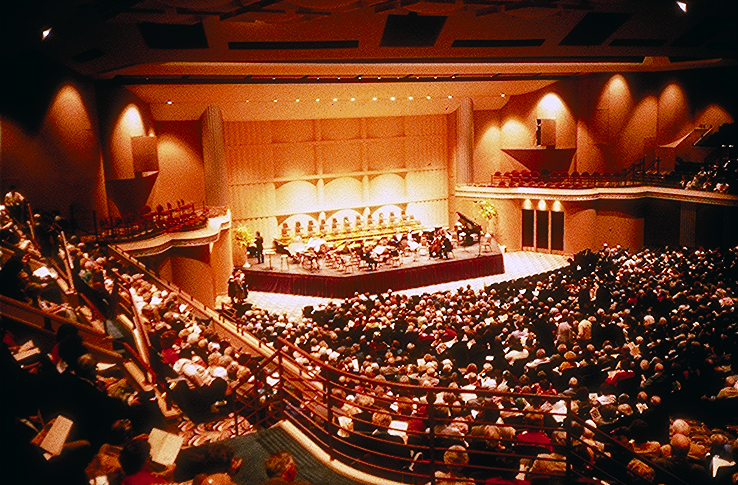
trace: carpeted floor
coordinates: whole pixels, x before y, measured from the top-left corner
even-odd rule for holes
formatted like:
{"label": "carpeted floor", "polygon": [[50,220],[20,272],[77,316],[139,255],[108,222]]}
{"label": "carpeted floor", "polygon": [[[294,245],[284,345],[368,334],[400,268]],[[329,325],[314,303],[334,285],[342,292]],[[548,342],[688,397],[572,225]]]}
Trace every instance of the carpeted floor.
{"label": "carpeted floor", "polygon": [[255,433],[223,441],[234,449],[236,456],[244,459],[244,464],[237,474],[233,477],[235,482],[240,485],[259,485],[268,480],[263,467],[263,463],[270,454],[280,451],[289,451],[295,459],[298,471],[297,479],[308,482],[312,485],[361,485],[361,484],[335,472],[322,464],[280,427],[275,427]]}

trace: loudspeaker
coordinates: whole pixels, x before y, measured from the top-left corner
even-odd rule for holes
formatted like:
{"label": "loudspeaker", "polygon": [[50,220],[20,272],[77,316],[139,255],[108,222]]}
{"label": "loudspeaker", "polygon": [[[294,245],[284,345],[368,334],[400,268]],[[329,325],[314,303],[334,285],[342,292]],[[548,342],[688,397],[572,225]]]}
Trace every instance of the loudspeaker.
{"label": "loudspeaker", "polygon": [[556,146],[556,119],[537,119],[536,136],[536,146]]}
{"label": "loudspeaker", "polygon": [[138,137],[131,137],[131,145],[132,149],[134,173],[159,171],[158,163],[157,142],[157,138],[152,136],[140,136]]}

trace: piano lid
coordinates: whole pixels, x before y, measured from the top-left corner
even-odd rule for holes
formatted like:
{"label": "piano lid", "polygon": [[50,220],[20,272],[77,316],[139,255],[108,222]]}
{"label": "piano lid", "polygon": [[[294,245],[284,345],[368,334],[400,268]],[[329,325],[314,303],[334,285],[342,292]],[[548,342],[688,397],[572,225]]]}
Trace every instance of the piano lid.
{"label": "piano lid", "polygon": [[460,221],[465,227],[468,231],[478,233],[482,233],[482,227],[478,224],[470,219],[460,212],[456,212],[459,217]]}

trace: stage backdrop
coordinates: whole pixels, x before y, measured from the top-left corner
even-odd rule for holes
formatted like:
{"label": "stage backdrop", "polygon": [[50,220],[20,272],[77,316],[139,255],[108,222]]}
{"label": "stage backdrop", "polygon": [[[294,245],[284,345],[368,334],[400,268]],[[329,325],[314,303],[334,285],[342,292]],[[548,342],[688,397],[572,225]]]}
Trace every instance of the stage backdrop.
{"label": "stage backdrop", "polygon": [[240,122],[225,122],[226,157],[234,225],[245,224],[254,231],[260,231],[269,247],[283,223],[293,221],[295,215],[306,214],[317,221],[324,218],[330,227],[331,219],[339,210],[349,209],[363,215],[374,215],[384,207],[394,206],[430,226],[448,225],[448,162],[447,117],[443,115],[398,117]]}

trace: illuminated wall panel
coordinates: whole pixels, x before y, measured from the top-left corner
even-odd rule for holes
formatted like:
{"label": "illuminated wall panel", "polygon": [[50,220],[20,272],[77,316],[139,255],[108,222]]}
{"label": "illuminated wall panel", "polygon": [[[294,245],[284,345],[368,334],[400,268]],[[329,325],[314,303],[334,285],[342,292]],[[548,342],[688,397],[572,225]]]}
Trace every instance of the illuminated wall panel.
{"label": "illuminated wall panel", "polygon": [[276,193],[276,205],[273,211],[277,214],[291,214],[309,212],[317,210],[318,204],[317,190],[315,185],[305,181],[291,181],[277,188]]}
{"label": "illuminated wall panel", "polygon": [[367,205],[385,205],[395,203],[400,203],[406,201],[405,186],[405,181],[399,175],[393,174],[386,174],[370,178],[369,185],[369,200]]}
{"label": "illuminated wall panel", "polygon": [[435,171],[412,172],[408,173],[406,179],[407,192],[408,200],[426,200],[447,197],[448,190],[447,185],[446,172],[439,170]]}
{"label": "illuminated wall panel", "polygon": [[336,210],[347,207],[358,207],[367,204],[363,199],[363,187],[361,181],[350,177],[345,177],[332,180],[325,183],[324,190],[324,198],[322,210]]}

